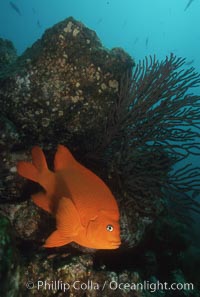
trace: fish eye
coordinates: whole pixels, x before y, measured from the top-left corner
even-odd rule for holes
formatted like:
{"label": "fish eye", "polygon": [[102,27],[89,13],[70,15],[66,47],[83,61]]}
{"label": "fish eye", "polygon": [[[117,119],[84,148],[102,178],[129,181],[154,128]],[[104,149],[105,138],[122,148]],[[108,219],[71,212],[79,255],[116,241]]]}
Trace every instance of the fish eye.
{"label": "fish eye", "polygon": [[113,227],[112,225],[107,225],[106,229],[108,230],[106,231],[112,232],[114,228]]}

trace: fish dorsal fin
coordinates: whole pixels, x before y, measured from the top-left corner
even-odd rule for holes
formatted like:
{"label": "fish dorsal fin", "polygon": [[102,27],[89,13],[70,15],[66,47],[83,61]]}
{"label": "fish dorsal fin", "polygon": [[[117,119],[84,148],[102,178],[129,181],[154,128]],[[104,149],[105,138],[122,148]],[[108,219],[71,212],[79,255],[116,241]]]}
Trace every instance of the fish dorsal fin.
{"label": "fish dorsal fin", "polygon": [[70,151],[64,146],[62,145],[58,145],[58,148],[55,156],[54,163],[54,170],[57,171],[70,167],[72,165],[77,163],[77,162],[74,158]]}
{"label": "fish dorsal fin", "polygon": [[74,204],[71,199],[64,197],[62,197],[59,202],[58,209],[56,215],[56,225],[58,230],[64,237],[73,238],[77,236],[81,228],[82,228],[80,220],[79,214]]}

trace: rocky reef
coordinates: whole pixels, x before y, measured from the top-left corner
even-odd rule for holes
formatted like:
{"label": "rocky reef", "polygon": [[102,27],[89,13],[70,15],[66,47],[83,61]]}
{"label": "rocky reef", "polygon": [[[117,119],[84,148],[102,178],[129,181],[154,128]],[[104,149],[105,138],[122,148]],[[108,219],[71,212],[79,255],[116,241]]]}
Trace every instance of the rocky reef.
{"label": "rocky reef", "polygon": [[15,62],[17,58],[17,53],[11,41],[4,39],[0,38],[0,77],[1,75],[1,70],[2,72],[2,76],[5,76],[5,72],[7,68]]}
{"label": "rocky reef", "polygon": [[[199,138],[199,96],[187,95],[187,90],[200,84],[200,77],[193,69],[183,70],[184,59],[171,56],[160,62],[154,57],[146,58],[136,65],[132,58],[120,48],[109,50],[103,47],[95,32],[89,29],[71,17],[48,29],[40,39],[18,57],[11,42],[0,40],[0,102],[1,106],[0,117],[0,175],[0,276],[4,284],[1,288],[0,294],[6,297],[41,296],[121,296],[151,296],[151,290],[135,290],[134,283],[144,283],[145,279],[156,285],[160,275],[170,283],[177,282],[181,279],[180,283],[186,282],[188,262],[179,259],[180,253],[190,253],[189,245],[190,239],[181,238],[179,248],[170,248],[182,227],[176,221],[178,232],[170,223],[170,218],[163,222],[157,220],[177,207],[176,215],[185,219],[185,209],[199,210],[199,204],[187,193],[194,193],[200,181],[199,169],[184,165],[176,171],[171,171],[178,163],[186,159],[189,154],[200,154],[200,144],[195,141]],[[20,160],[31,160],[30,153],[32,146],[39,145],[44,149],[50,169],[53,169],[53,157],[58,143],[66,145],[80,162],[95,172],[107,183],[118,200],[121,217],[121,231],[122,247],[118,250],[92,252],[72,244],[65,247],[49,250],[42,248],[42,244],[55,227],[55,221],[51,216],[34,205],[29,196],[41,190],[38,186],[19,177],[16,172],[16,163]],[[160,266],[159,259],[164,266],[169,259],[170,253],[177,259],[176,264],[169,266],[165,276]],[[179,296],[163,290],[157,290],[155,296]],[[199,296],[198,289],[181,292],[188,296]],[[174,237],[169,243],[164,227]],[[158,258],[159,249],[167,251]],[[198,283],[194,276],[191,281]],[[122,283],[120,288],[114,287]],[[158,248],[154,247],[157,241]]]}

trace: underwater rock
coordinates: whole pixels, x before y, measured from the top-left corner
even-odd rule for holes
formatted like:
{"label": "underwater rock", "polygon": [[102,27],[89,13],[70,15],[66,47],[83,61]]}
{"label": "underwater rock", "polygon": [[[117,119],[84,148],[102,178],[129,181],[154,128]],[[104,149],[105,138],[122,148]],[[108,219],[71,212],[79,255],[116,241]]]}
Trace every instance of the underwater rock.
{"label": "underwater rock", "polygon": [[121,297],[125,296],[130,297],[135,296],[142,297],[149,296],[149,293],[144,291],[138,291],[134,290],[134,284],[141,282],[141,278],[137,272],[124,270],[118,273],[111,271],[102,270],[96,271],[93,268],[93,257],[90,255],[71,256],[65,253],[66,254],[54,255],[49,255],[45,260],[40,256],[36,256],[29,264],[20,280],[20,287],[23,292],[23,296],[29,297],[34,296],[40,297],[45,296],[59,296],[82,297],[97,297],[103,296],[112,297],[116,296]]}
{"label": "underwater rock", "polygon": [[[27,158],[27,154],[24,152],[11,152],[9,149],[9,145],[8,143],[7,147],[3,145],[2,146],[0,158],[0,173],[1,177],[0,182],[0,201],[1,203],[19,200],[19,198],[24,201],[23,195],[24,187],[24,183],[21,179],[17,174],[16,166],[17,162],[23,158]],[[25,197],[26,199],[27,197],[27,193]]]}
{"label": "underwater rock", "polygon": [[69,143],[75,135],[79,134],[83,135],[85,130],[99,130],[109,109],[109,105],[114,99],[119,88],[119,82],[121,75],[129,69],[131,70],[134,64],[131,58],[121,49],[116,49],[108,50],[103,47],[95,32],[87,28],[81,23],[72,18],[68,18],[49,29],[45,32],[41,39],[36,42],[32,47],[26,50],[24,54],[20,56],[10,72],[10,75],[0,80],[0,97],[1,111],[4,116],[9,116],[16,128],[23,142],[29,146],[33,144],[45,144],[46,148],[50,148],[60,143]]}
{"label": "underwater rock", "polygon": [[[188,247],[188,249],[184,251],[181,256],[181,267],[186,277],[196,285],[199,289],[200,291],[200,282],[199,284],[200,276],[200,247],[199,247],[192,244]],[[195,266],[195,270],[194,268]]]}
{"label": "underwater rock", "polygon": [[[110,113],[109,106],[115,101],[119,91],[120,80],[124,73],[131,71],[134,63],[130,57],[120,48],[109,50],[105,49],[94,32],[72,18],[69,18],[57,24],[45,32],[42,38],[38,41],[21,56],[17,60],[8,74],[0,80],[1,91],[0,89],[1,119],[0,123],[2,132],[0,142],[2,153],[0,161],[2,178],[0,186],[0,201],[5,202],[20,202],[28,199],[33,192],[33,186],[30,182],[26,182],[16,174],[16,163],[20,160],[30,160],[30,148],[35,144],[44,146],[47,151],[47,157],[53,155],[53,150],[58,143],[65,143],[75,151],[87,150],[86,145],[90,146],[90,138],[99,140],[104,131],[104,124]],[[137,244],[141,239],[147,225],[151,224],[152,218],[141,217],[136,213],[131,222],[127,222],[127,215],[123,216],[121,220],[122,238],[127,246]],[[31,239],[23,231],[24,216],[19,216],[12,222],[18,236],[23,240]],[[27,224],[34,235],[34,226],[37,226],[38,222]],[[39,211],[35,219],[40,221]],[[3,215],[8,214],[3,207]],[[22,206],[15,203],[16,209]],[[105,167],[101,162],[99,168]],[[104,177],[107,178],[107,172]]]}
{"label": "underwater rock", "polygon": [[17,53],[15,48],[11,41],[4,39],[0,38],[0,77],[4,75],[5,75],[7,66],[10,66],[17,58]]}
{"label": "underwater rock", "polygon": [[1,134],[0,139],[0,146],[2,153],[0,161],[2,179],[0,187],[0,199],[4,201],[19,198],[23,182],[17,177],[15,165],[20,158],[29,151],[34,144],[41,145],[47,150],[54,148],[59,143],[65,143],[74,150],[79,149],[83,139],[89,143],[86,134],[99,135],[98,130],[102,131],[103,124],[108,113],[110,104],[117,96],[121,76],[127,69],[131,70],[134,64],[131,58],[123,50],[118,48],[110,50],[105,49],[94,32],[72,18],[68,18],[49,29],[44,34],[33,46],[25,51],[9,69],[5,76],[0,78],[0,102],[1,106],[0,123]]}
{"label": "underwater rock", "polygon": [[20,267],[19,263],[18,252],[15,245],[15,241],[13,232],[10,224],[7,218],[0,215],[0,284],[1,282],[0,289],[0,296],[11,297],[16,297],[18,296],[18,292],[20,272]]}
{"label": "underwater rock", "polygon": [[[2,178],[0,182],[0,199],[1,203],[14,202],[14,206],[6,205],[0,205],[1,211],[4,215],[8,216],[19,239],[23,241],[32,240],[40,246],[43,239],[48,237],[49,228],[40,228],[48,224],[42,224],[42,212],[31,203],[23,204],[23,201],[30,199],[31,194],[40,191],[35,189],[33,183],[25,181],[16,172],[16,165],[19,160],[25,160],[30,161],[30,151],[33,145],[41,145],[44,149],[51,169],[53,166],[52,157],[58,143],[66,144],[84,165],[93,170],[110,185],[109,175],[112,165],[107,166],[106,156],[107,152],[100,159],[95,148],[97,142],[104,138],[105,127],[116,101],[119,95],[121,79],[124,74],[130,74],[134,63],[130,56],[121,49],[117,48],[110,50],[105,49],[94,32],[72,18],[68,18],[47,30],[39,40],[21,56],[17,60],[10,71],[0,80],[0,94],[1,114],[0,127],[2,131],[0,138],[0,146],[2,153],[0,161]],[[135,246],[141,241],[146,228],[162,210],[162,205],[153,195],[150,205],[141,205],[145,213],[141,215],[135,207],[134,201],[125,205],[123,201],[119,201],[120,195],[125,197],[126,193],[122,194],[116,191],[115,196],[119,202],[121,217],[121,237],[124,246],[128,248]],[[86,157],[91,145],[94,156],[94,164],[88,164]],[[113,178],[112,192],[116,187],[117,179]],[[147,211],[152,207],[153,216]],[[36,232],[37,228],[44,232]]]}

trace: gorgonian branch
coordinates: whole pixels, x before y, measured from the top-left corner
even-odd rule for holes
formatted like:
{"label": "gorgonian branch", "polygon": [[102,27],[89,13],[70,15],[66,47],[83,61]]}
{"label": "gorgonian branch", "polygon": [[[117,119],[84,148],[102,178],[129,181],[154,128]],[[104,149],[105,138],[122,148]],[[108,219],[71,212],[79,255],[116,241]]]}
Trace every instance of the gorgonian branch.
{"label": "gorgonian branch", "polygon": [[175,151],[181,150],[180,158],[189,156],[187,153],[200,152],[200,142],[194,143],[194,139],[200,139],[200,97],[188,93],[189,89],[200,85],[200,75],[194,71],[194,68],[184,70],[185,59],[176,57],[172,54],[161,62],[157,61],[155,57],[146,58],[139,62],[131,76],[128,73],[122,78],[120,92],[109,113],[105,127],[105,136],[102,142],[102,147],[108,146],[117,139],[126,139],[126,141],[131,148],[140,149],[150,145],[155,146],[161,145],[162,149],[166,146],[168,153],[174,154]]}
{"label": "gorgonian branch", "polygon": [[173,193],[180,193],[188,199],[183,200],[186,204],[190,203],[190,207],[197,206],[187,193],[194,190],[200,183],[199,174],[199,168],[193,168],[182,166],[182,169],[172,174],[172,168],[180,161],[184,160],[191,155],[200,155],[200,97],[189,93],[190,89],[200,85],[200,75],[195,72],[194,68],[184,69],[185,59],[176,57],[172,54],[163,61],[159,62],[155,56],[147,58],[137,64],[132,74],[128,73],[122,78],[120,86],[120,91],[116,100],[113,104],[106,121],[104,137],[100,147],[108,149],[111,155],[113,171],[121,181],[122,188],[126,193],[126,201],[133,198],[135,207],[143,212],[149,213],[153,210],[152,205],[152,200],[164,199],[165,195],[163,189],[170,188]]}

